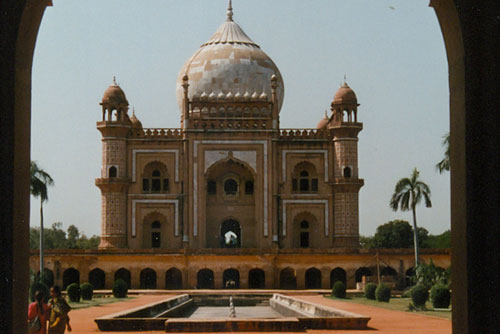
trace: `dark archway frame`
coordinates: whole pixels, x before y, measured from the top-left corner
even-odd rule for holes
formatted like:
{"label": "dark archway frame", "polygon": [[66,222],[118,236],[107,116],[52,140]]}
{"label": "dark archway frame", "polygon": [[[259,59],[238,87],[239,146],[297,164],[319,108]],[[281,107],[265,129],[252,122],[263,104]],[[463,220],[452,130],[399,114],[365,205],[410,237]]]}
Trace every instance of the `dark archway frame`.
{"label": "dark archway frame", "polygon": [[[497,1],[453,0],[432,0],[431,4],[437,15],[444,38],[449,69],[450,103],[451,160],[453,168],[451,175],[452,252],[453,302],[453,333],[495,332],[500,321],[496,303],[500,298],[500,258],[497,246],[500,242],[500,207],[500,182],[498,175],[500,152],[500,125],[498,113],[494,112],[500,104],[500,89],[498,85],[500,56],[496,50],[500,49],[500,41],[497,34],[500,29],[500,5]],[[29,174],[30,152],[31,74],[34,47],[39,27],[45,8],[51,4],[51,0],[5,0],[0,3],[0,65],[2,81],[0,88],[0,132],[2,139],[0,150],[0,195],[4,202],[0,208],[2,261],[0,261],[0,274],[1,304],[7,306],[0,316],[0,331],[4,333],[21,333],[26,323],[27,299],[18,297],[19,291],[27,291],[29,276],[28,270],[29,248],[26,236],[29,230]]]}

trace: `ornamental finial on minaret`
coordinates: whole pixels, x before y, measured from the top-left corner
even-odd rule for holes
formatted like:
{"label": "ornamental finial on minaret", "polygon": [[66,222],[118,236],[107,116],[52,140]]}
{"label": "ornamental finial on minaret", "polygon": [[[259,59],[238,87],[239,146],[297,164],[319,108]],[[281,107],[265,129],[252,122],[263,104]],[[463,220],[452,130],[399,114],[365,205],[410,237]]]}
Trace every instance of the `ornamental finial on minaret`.
{"label": "ornamental finial on minaret", "polygon": [[233,15],[232,0],[229,0],[229,3],[227,11],[227,21],[233,21]]}

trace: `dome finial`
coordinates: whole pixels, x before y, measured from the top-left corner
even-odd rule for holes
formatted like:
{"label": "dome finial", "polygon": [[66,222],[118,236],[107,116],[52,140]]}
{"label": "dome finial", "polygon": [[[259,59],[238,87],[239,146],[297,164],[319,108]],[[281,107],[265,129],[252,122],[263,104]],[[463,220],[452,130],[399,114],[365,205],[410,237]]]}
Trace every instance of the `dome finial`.
{"label": "dome finial", "polygon": [[232,0],[229,0],[229,2],[227,12],[227,21],[233,21],[233,15]]}
{"label": "dome finial", "polygon": [[113,76],[113,83],[115,86],[119,86],[118,85],[116,81],[116,77],[114,76]]}

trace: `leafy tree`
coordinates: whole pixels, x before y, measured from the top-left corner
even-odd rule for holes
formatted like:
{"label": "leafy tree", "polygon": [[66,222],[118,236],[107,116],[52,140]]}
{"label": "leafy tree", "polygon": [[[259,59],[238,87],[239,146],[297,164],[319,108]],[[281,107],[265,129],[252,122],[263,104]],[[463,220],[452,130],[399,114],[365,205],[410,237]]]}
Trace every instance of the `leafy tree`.
{"label": "leafy tree", "polygon": [[[100,236],[93,236],[89,238],[84,234],[79,232],[77,228],[73,225],[68,228],[68,234],[62,228],[62,223],[58,222],[57,223],[53,223],[51,229],[44,229],[44,233],[45,249],[65,249],[69,248],[76,249],[97,249],[100,242]],[[40,228],[30,228],[30,249],[37,249],[39,246],[39,242]]]}
{"label": "leafy tree", "polygon": [[428,264],[424,262],[418,264],[415,271],[415,276],[413,279],[417,284],[421,284],[425,286],[429,290],[433,286],[437,284],[441,284],[447,286],[449,285],[450,277],[450,268],[446,269],[435,266],[431,258]]}
{"label": "leafy tree", "polygon": [[[413,239],[414,231],[410,224],[404,220],[394,220],[382,225],[378,226],[372,241],[373,248],[411,248],[413,245]],[[428,238],[428,231],[424,228],[418,227],[418,238],[419,246],[422,248]]]}
{"label": "leafy tree", "polygon": [[400,207],[402,211],[407,211],[412,210],[413,217],[415,260],[415,264],[418,265],[419,261],[419,255],[418,234],[416,214],[416,207],[424,197],[426,207],[430,207],[432,206],[430,198],[431,192],[429,186],[419,179],[419,172],[415,167],[410,178],[403,178],[398,181],[395,187],[394,193],[390,201],[390,207],[396,212]]}
{"label": "leafy tree", "polygon": [[440,162],[436,164],[436,167],[441,175],[444,171],[449,171],[450,169],[450,134],[448,133],[443,136],[442,146],[446,148],[445,149],[444,157]]}
{"label": "leafy tree", "polygon": [[426,241],[423,246],[425,248],[432,248],[437,249],[450,248],[451,246],[451,232],[452,231],[448,230],[438,235],[429,235],[427,240]]}
{"label": "leafy tree", "polygon": [[359,236],[359,240],[361,248],[366,249],[368,249],[375,248],[374,243],[374,237]]}
{"label": "leafy tree", "polygon": [[44,248],[43,241],[44,237],[43,234],[44,230],[43,223],[43,203],[48,200],[48,195],[47,186],[50,186],[54,184],[54,182],[51,176],[37,165],[35,161],[31,161],[30,172],[31,176],[30,183],[30,191],[32,195],[36,198],[40,198],[40,272],[44,273],[43,272],[43,264],[44,266],[43,253]]}

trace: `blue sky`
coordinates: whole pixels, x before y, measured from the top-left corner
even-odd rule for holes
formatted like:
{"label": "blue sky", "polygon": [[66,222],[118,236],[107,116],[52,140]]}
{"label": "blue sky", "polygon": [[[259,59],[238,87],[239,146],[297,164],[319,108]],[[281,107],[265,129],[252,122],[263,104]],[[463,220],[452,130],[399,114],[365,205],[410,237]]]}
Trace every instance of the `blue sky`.
{"label": "blue sky", "polygon": [[[430,209],[420,206],[417,212],[418,224],[436,235],[450,228],[449,173],[439,175],[434,166],[443,156],[442,137],[449,129],[448,77],[445,49],[436,16],[425,0],[310,0],[233,0],[234,19],[244,30],[277,64],[285,81],[285,99],[281,114],[281,127],[312,128],[322,118],[344,77],[357,94],[359,103],[359,120],[365,124],[359,136],[359,174],[366,182],[360,193],[360,234],[372,235],[378,225],[394,219],[411,220],[411,213],[392,212],[388,204],[397,180],[410,174],[414,166],[420,170],[422,179],[431,187],[433,205]],[[49,201],[45,206],[45,221],[48,226],[60,220],[65,228],[73,224],[88,235],[100,234],[100,193],[93,180],[99,176],[101,161],[101,138],[95,124],[101,116],[99,101],[115,75],[137,115],[145,127],[178,127],[180,116],[175,96],[175,83],[178,72],[184,63],[212,34],[225,19],[227,0],[150,0],[146,1],[104,0],[54,0],[54,6],[47,9],[40,30],[36,46],[33,69],[32,112],[32,158],[55,178],[55,186],[49,189]],[[32,199],[31,226],[39,225],[39,202]]]}

